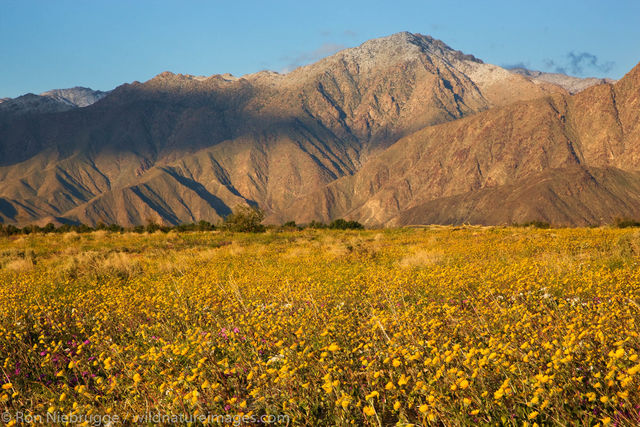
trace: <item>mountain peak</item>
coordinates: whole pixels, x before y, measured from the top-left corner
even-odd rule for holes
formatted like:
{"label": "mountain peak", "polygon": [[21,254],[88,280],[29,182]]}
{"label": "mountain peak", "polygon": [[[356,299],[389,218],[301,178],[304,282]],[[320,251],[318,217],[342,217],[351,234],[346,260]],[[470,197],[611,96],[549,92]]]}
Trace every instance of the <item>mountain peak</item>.
{"label": "mountain peak", "polygon": [[170,71],[165,71],[160,73],[155,77],[158,78],[172,78],[176,76],[176,74]]}
{"label": "mountain peak", "polygon": [[385,55],[402,53],[407,54],[418,54],[423,53],[435,55],[448,59],[464,60],[473,62],[482,63],[482,61],[473,56],[452,48],[442,41],[431,36],[403,31],[388,36],[370,40],[353,49],[356,51],[360,50],[369,53],[385,54]]}
{"label": "mountain peak", "polygon": [[427,36],[417,33],[413,33],[406,31],[395,33],[388,36],[381,37],[376,39],[369,40],[369,42],[373,42],[388,41],[398,44],[407,44],[405,43],[413,44],[417,44],[424,40],[430,41],[434,40],[431,36]]}
{"label": "mountain peak", "polygon": [[356,47],[345,49],[316,63],[300,68],[306,73],[313,69],[323,69],[328,62],[345,62],[357,65],[357,69],[364,70],[375,70],[390,65],[418,61],[423,56],[437,57],[443,59],[447,62],[464,61],[482,64],[483,62],[475,57],[453,49],[443,42],[430,36],[405,31],[386,36],[369,40]]}
{"label": "mountain peak", "polygon": [[164,71],[151,79],[147,82],[159,82],[168,83],[177,82],[179,83],[189,81],[202,82],[210,79],[214,79],[228,81],[234,81],[238,80],[238,78],[229,73],[221,74],[216,74],[209,76],[195,75],[178,73],[174,73],[170,71]]}
{"label": "mountain peak", "polygon": [[64,104],[74,107],[85,107],[93,104],[106,96],[108,92],[93,90],[91,88],[76,86],[76,87],[65,89],[56,89],[45,92],[39,95],[45,97],[50,98]]}

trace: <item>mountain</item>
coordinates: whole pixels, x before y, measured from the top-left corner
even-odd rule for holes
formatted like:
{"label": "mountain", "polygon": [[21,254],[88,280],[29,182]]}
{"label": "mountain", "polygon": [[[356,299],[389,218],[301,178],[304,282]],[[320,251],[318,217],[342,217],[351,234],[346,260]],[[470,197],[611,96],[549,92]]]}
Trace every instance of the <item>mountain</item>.
{"label": "mountain", "polygon": [[58,89],[45,92],[39,95],[31,94],[27,94],[13,99],[9,98],[0,99],[0,121],[5,120],[10,120],[17,116],[28,114],[35,114],[52,113],[66,111],[76,108],[85,107],[94,103],[106,96],[109,92],[96,91],[88,88],[80,87],[75,87],[68,89]]}
{"label": "mountain", "polygon": [[539,71],[530,70],[523,68],[512,68],[510,71],[532,79],[533,81],[537,81],[555,84],[564,88],[571,94],[575,94],[592,86],[607,83],[615,83],[613,79],[592,77],[586,78],[581,78],[558,73],[547,73]]}
{"label": "mountain", "polygon": [[[328,209],[302,211],[295,206],[309,206],[309,194],[325,195],[352,179],[366,180],[366,173],[383,159],[397,161],[407,156],[397,148],[438,126],[471,119],[479,113],[549,96],[564,99],[569,93],[556,84],[531,79],[464,54],[431,37],[407,32],[372,40],[286,74],[262,72],[237,78],[227,74],[207,77],[162,73],[145,83],[124,84],[92,104],[81,109],[76,97],[55,91],[43,97],[67,111],[42,108],[27,115],[3,112],[8,100],[0,105],[0,221],[18,223],[57,221],[104,222],[131,225],[152,221],[170,223],[223,218],[235,204],[257,204],[264,209],[272,220],[309,217],[308,212],[318,212],[318,218],[337,213],[351,213],[362,197],[359,193],[349,203],[318,198]],[[390,220],[385,213],[370,220]],[[441,152],[450,142],[442,141]],[[347,188],[340,194],[349,195],[351,190]]]}
{"label": "mountain", "polygon": [[51,98],[32,94],[27,94],[13,99],[7,98],[0,103],[0,121],[6,121],[25,114],[35,114],[50,113],[66,111],[73,108],[73,107]]}
{"label": "mountain", "polygon": [[374,225],[399,225],[433,223],[453,223],[502,224],[540,220],[556,224],[579,225],[608,223],[619,217],[640,218],[640,64],[617,83],[593,86],[575,95],[557,94],[492,109],[458,120],[425,128],[401,139],[351,176],[342,178],[311,194],[292,203],[281,216],[301,220],[346,217]]}
{"label": "mountain", "polygon": [[106,96],[109,92],[105,92],[83,87],[73,87],[75,88],[63,89],[56,89],[42,93],[41,96],[53,99],[73,107],[86,107],[93,104]]}

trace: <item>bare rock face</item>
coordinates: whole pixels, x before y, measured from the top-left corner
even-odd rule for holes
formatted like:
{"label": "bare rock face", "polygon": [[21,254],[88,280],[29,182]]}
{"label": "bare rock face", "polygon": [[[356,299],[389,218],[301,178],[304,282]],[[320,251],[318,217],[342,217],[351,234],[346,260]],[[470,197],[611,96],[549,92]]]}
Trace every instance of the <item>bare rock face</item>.
{"label": "bare rock face", "polygon": [[[583,168],[582,152],[600,160],[592,165],[603,169],[627,163],[627,137],[638,129],[632,112],[638,87],[622,82],[595,87],[572,97],[559,85],[522,76],[454,50],[439,40],[417,34],[401,33],[370,41],[286,74],[264,72],[238,77],[226,74],[207,77],[162,73],[147,82],[122,85],[94,104],[81,108],[71,107],[97,98],[83,92],[54,92],[46,96],[71,110],[36,114],[3,116],[0,103],[0,221],[23,223],[55,217],[92,224],[99,222],[133,225],[154,221],[173,224],[203,219],[214,221],[227,215],[236,204],[257,203],[268,213],[270,221],[327,219],[346,216],[372,224],[401,224],[421,219],[420,207],[438,200],[505,186],[560,168]],[[596,107],[608,111],[606,130],[589,127]],[[445,214],[423,217],[430,221],[459,220]],[[618,118],[623,125],[609,128]],[[613,98],[619,111],[611,111]],[[611,142],[603,148],[602,137]]]}
{"label": "bare rock face", "polygon": [[426,128],[402,139],[368,163],[355,175],[338,180],[312,195],[295,202],[298,220],[303,221],[308,217],[326,219],[342,216],[377,225],[398,225],[432,223],[461,223],[502,224],[540,220],[561,224],[595,224],[609,222],[618,217],[640,217],[640,124],[640,64],[618,83],[594,86],[574,96],[560,94],[489,110],[464,119]]}

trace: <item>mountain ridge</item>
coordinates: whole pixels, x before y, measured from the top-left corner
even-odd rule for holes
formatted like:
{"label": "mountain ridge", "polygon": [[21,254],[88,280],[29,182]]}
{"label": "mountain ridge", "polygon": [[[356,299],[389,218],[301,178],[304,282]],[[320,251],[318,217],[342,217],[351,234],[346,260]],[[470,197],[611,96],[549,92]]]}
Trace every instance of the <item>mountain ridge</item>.
{"label": "mountain ridge", "polygon": [[582,78],[570,76],[559,73],[550,73],[539,71],[531,70],[524,68],[517,67],[515,68],[509,68],[510,71],[530,78],[535,81],[541,81],[556,84],[564,88],[571,94],[576,94],[592,86],[607,83],[615,83],[615,80],[607,78],[600,78],[592,77]]}
{"label": "mountain ridge", "polygon": [[[296,201],[308,215],[326,220],[332,217],[341,216],[377,225],[399,225],[409,221],[450,223],[464,220],[456,211],[468,210],[467,219],[482,223],[491,223],[499,216],[501,224],[539,220],[568,225],[611,222],[617,217],[638,215],[635,189],[627,194],[635,209],[629,209],[621,188],[612,191],[611,185],[617,185],[613,177],[636,172],[640,167],[640,154],[634,142],[640,140],[638,121],[640,117],[640,64],[614,85],[608,83],[592,87],[572,96],[560,94],[498,108],[456,121],[426,128],[398,142],[392,147],[353,176],[340,179],[308,197],[313,203],[303,199]],[[518,182],[531,187],[531,177],[547,170],[566,170],[569,175],[580,169],[586,175],[591,168],[599,168],[601,180],[593,179],[593,206],[600,206],[607,200],[608,211],[594,215],[589,212],[592,208],[583,200],[571,206],[571,213],[534,212],[537,201],[519,197],[521,206],[505,210],[497,217],[494,212],[506,194],[487,189],[505,186],[517,187]],[[478,193],[481,189],[485,195],[500,194],[493,202],[484,201],[484,212],[470,212],[469,198],[480,204]],[[456,199],[467,208],[453,205]],[[537,183],[542,186],[547,178],[540,178]],[[639,187],[637,183],[627,185],[630,189]],[[324,211],[317,206],[333,208]],[[610,194],[617,194],[613,201]],[[438,199],[444,204],[439,208]],[[305,216],[297,218],[305,222]],[[548,201],[549,196],[540,198]],[[481,218],[495,218],[490,221]]]}
{"label": "mountain ridge", "polygon": [[[5,118],[0,114],[0,221],[15,223],[54,221],[100,222],[134,225],[149,221],[172,223],[222,219],[237,204],[259,205],[267,212],[269,221],[320,219],[349,216],[370,224],[401,224],[404,211],[431,200],[433,189],[425,189],[423,194],[398,192],[393,210],[385,198],[359,202],[364,190],[351,198],[351,190],[331,191],[353,180],[381,184],[385,178],[362,177],[384,158],[392,165],[406,156],[398,148],[419,133],[440,132],[440,125],[454,130],[478,115],[507,108],[501,119],[505,129],[517,127],[510,107],[528,109],[557,126],[557,116],[571,98],[564,87],[514,73],[453,49],[432,37],[402,32],[385,38],[375,39],[284,74],[265,71],[239,77],[227,74],[204,77],[163,72],[148,81],[122,85],[87,107]],[[457,174],[470,191],[483,189],[477,174]],[[527,107],[529,101],[555,98],[545,107]],[[488,175],[504,184],[505,178],[499,168]],[[412,168],[420,162],[406,158],[403,168]],[[433,167],[424,171],[436,177],[443,171]],[[608,96],[600,89],[596,89],[595,100]],[[448,145],[443,142],[431,152],[439,153]],[[360,203],[361,213],[346,207]],[[447,197],[456,195],[446,188],[440,193]],[[365,210],[385,212],[373,215]]]}
{"label": "mountain ridge", "polygon": [[87,107],[107,96],[109,92],[94,90],[84,87],[76,86],[76,87],[65,89],[56,89],[44,92],[38,95],[30,93],[14,98],[4,98],[0,100],[0,119],[4,116],[8,116],[15,117],[24,114],[34,114],[62,112],[77,108]]}

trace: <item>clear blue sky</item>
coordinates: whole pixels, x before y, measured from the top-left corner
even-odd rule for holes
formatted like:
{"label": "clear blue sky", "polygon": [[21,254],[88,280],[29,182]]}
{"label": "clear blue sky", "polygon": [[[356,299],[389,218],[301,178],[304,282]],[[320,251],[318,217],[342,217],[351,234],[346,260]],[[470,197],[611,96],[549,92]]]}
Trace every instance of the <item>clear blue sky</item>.
{"label": "clear blue sky", "polygon": [[315,60],[340,48],[356,46],[368,39],[405,31],[432,35],[453,47],[497,65],[524,64],[530,68],[548,71],[564,70],[571,74],[620,77],[640,61],[640,1],[622,0],[611,2],[587,0],[519,1],[393,1],[327,0],[319,2],[264,0],[245,1],[87,0],[0,0],[0,97],[13,97],[29,92],[38,93],[50,89],[81,85],[105,91],[125,82],[144,81],[163,71],[203,75],[229,72],[238,76],[266,69],[281,71]]}

